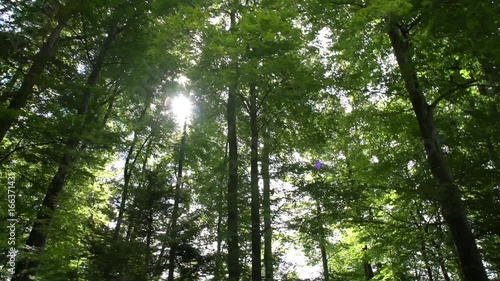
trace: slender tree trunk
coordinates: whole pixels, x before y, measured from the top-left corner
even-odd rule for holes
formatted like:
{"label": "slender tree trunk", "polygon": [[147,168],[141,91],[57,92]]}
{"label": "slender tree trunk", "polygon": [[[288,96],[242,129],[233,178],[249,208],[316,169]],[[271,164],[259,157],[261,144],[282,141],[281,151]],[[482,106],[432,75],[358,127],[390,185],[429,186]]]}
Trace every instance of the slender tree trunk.
{"label": "slender tree trunk", "polygon": [[329,275],[328,258],[326,248],[325,234],[325,230],[323,226],[322,213],[322,212],[319,200],[316,200],[316,204],[317,218],[319,226],[320,226],[319,241],[320,248],[322,261],[323,272],[323,276],[325,281],[329,281]]}
{"label": "slender tree trunk", "polygon": [[[132,157],[136,145],[138,140],[138,133],[136,129],[133,134],[133,139],[129,149],[127,155],[124,166],[124,184],[122,190],[121,199],[117,221],[114,232],[114,240],[116,240],[120,234],[121,226],[122,225],[128,199],[130,180],[132,176],[132,170],[136,163],[138,158],[145,146],[152,134],[149,135],[144,141],[136,153],[134,157]],[[147,102],[143,111],[142,111],[138,121],[139,124],[143,119],[147,111],[150,106],[150,102]]]}
{"label": "slender tree trunk", "polygon": [[24,79],[18,91],[14,95],[8,106],[9,114],[4,114],[0,119],[0,143],[2,142],[6,134],[20,114],[20,110],[25,107],[29,99],[33,92],[33,88],[37,84],[39,76],[43,71],[47,63],[52,56],[56,48],[56,44],[65,25],[64,20],[59,20],[57,26],[52,31],[33,59],[32,63],[28,71],[24,77]]}
{"label": "slender tree trunk", "polygon": [[[165,250],[166,248],[165,243],[162,243],[162,246],[160,250],[156,264],[154,275],[155,277],[160,278],[163,272],[162,267],[163,258],[165,254]],[[156,280],[155,278],[154,280]]]}
{"label": "slender tree trunk", "polygon": [[419,209],[419,206],[417,206],[416,211],[415,223],[419,226],[420,230],[422,231],[420,237],[421,250],[427,274],[429,281],[434,281],[433,273],[432,268],[429,261],[430,261],[429,254],[431,252],[427,249],[426,242],[426,235],[424,234],[428,234],[428,224],[422,225],[422,223],[425,223],[425,220]]}
{"label": "slender tree trunk", "polygon": [[274,265],[272,249],[272,227],[271,204],[271,200],[270,177],[269,173],[270,157],[270,144],[269,133],[265,127],[263,130],[263,142],[261,170],[263,181],[263,205],[264,227],[264,255],[265,277],[265,281],[274,281]]}
{"label": "slender tree trunk", "polygon": [[151,245],[153,230],[153,225],[154,217],[153,212],[152,203],[154,199],[150,198],[148,204],[149,209],[148,211],[147,224],[146,249],[145,261],[145,265],[147,269],[147,273],[148,277],[151,277],[151,272],[150,268],[151,268],[150,264],[151,256]]}
{"label": "slender tree trunk", "polygon": [[446,266],[443,261],[440,261],[440,266],[441,272],[443,276],[443,280],[447,281],[451,281],[451,280],[448,273]]}
{"label": "slender tree trunk", "polygon": [[255,84],[251,84],[249,89],[250,93],[250,103],[251,135],[251,169],[250,173],[251,181],[251,222],[252,266],[252,281],[261,281],[261,271],[262,267],[261,262],[261,241],[260,218],[260,194],[258,180],[259,182],[258,167],[258,127],[257,96]]}
{"label": "slender tree trunk", "polygon": [[443,276],[443,279],[446,281],[451,281],[445,263],[446,260],[441,251],[441,248],[439,244],[432,238],[431,237],[431,242],[436,252],[435,258],[436,258],[439,264],[440,269]]}
{"label": "slender tree trunk", "polygon": [[421,243],[421,249],[423,256],[423,258],[429,281],[434,281],[433,273],[432,268],[429,262],[428,253],[428,251],[425,244],[425,242],[422,238]]}
{"label": "slender tree trunk", "polygon": [[418,82],[417,73],[412,58],[412,52],[409,41],[408,34],[400,30],[394,23],[390,23],[389,35],[394,53],[396,57],[404,83],[415,112],[426,151],[428,160],[433,176],[438,183],[439,199],[442,213],[449,228],[457,251],[462,271],[466,281],[488,281],[485,269],[470,226],[466,216],[466,211],[461,198],[461,194],[459,188],[453,181],[449,166],[441,150],[439,137],[436,132],[432,109],[426,101]]}
{"label": "slender tree trunk", "polygon": [[[130,165],[131,160],[135,147],[138,138],[136,130],[134,132],[133,139],[128,152],[127,155],[124,166],[124,182],[122,190],[121,199],[117,221],[114,232],[113,239],[115,241],[118,237],[120,232],[124,214],[125,212],[126,203],[128,199],[128,195],[130,179],[132,175],[132,171]],[[137,154],[136,157],[137,160]]]}
{"label": "slender tree trunk", "polygon": [[329,281],[329,273],[328,260],[326,248],[324,238],[321,238],[320,245],[321,255],[322,259],[323,273],[324,279],[325,281]]}
{"label": "slender tree trunk", "polygon": [[[151,146],[153,142],[155,132],[153,131],[150,135],[149,139],[147,140],[146,151],[145,156],[142,163],[141,173],[139,173],[143,175],[146,174],[147,173],[146,169],[147,161],[149,157],[151,154]],[[127,242],[132,240],[133,238],[133,231],[134,227],[133,223],[134,219],[134,212],[132,212],[128,218],[128,224],[125,239]],[[143,187],[143,182],[145,181],[145,177],[143,176],[142,179],[137,188],[137,190],[141,190],[142,185]],[[137,197],[134,197],[132,203],[132,208],[137,205],[136,204]]]}
{"label": "slender tree trunk", "polygon": [[[218,208],[217,231],[217,244],[216,257],[215,266],[214,281],[220,281],[222,273],[221,274],[222,266],[222,243],[223,239],[222,226],[224,216],[223,211],[224,190],[219,185],[218,204]],[[228,143],[226,142],[224,158],[223,165],[225,167],[227,162],[228,154]],[[226,180],[224,175],[222,182]]]}
{"label": "slender tree trunk", "polygon": [[[72,136],[67,142],[65,146],[65,152],[60,161],[58,170],[51,182],[29,236],[26,245],[29,248],[33,248],[38,252],[37,255],[44,251],[47,240],[48,230],[52,221],[54,213],[57,207],[57,200],[64,187],[66,178],[70,171],[74,161],[74,155],[81,142],[80,136]],[[107,53],[117,33],[113,32],[105,40],[99,52],[97,60],[87,81],[87,86],[83,94],[83,98],[77,113],[77,117],[86,117],[92,96],[91,88],[96,85]],[[32,281],[31,276],[35,276],[38,270],[39,262],[37,258],[28,260],[20,260],[16,266],[15,273],[12,281]],[[83,118],[87,121],[89,119]]]}
{"label": "slender tree trunk", "polygon": [[[229,148],[229,157],[227,201],[227,210],[228,216],[227,220],[228,232],[227,236],[228,252],[228,267],[229,281],[239,281],[240,277],[240,255],[239,251],[238,226],[239,215],[238,206],[238,156],[236,115],[238,83],[238,65],[237,58],[233,56],[231,65],[235,72],[233,79],[230,83],[228,92],[227,111],[228,140]],[[239,1],[234,1],[230,16],[231,20],[231,31],[233,34],[236,24],[236,9]]]}
{"label": "slender tree trunk", "polygon": [[[154,272],[154,268],[151,261],[151,244],[153,240],[154,226],[154,217],[153,206],[156,198],[150,195],[152,195],[151,185],[148,185],[148,194],[147,209],[148,213],[147,222],[146,252],[145,261],[145,265],[147,269],[146,274],[149,279],[153,278]],[[142,147],[146,146],[146,153],[142,165],[142,173],[146,173],[146,166],[148,158],[151,152],[151,145],[154,133],[154,130],[148,137],[144,143]],[[127,243],[130,236],[129,230],[131,229],[132,219],[132,215],[130,215],[128,220],[129,226],[127,230],[126,239]],[[138,190],[140,190],[142,184],[139,184]],[[134,197],[134,201],[138,198]],[[135,201],[133,203],[132,205],[135,205]],[[149,108],[149,102],[148,105]]]}
{"label": "slender tree trunk", "polygon": [[179,215],[179,205],[180,195],[182,184],[183,170],[184,162],[185,148],[187,133],[187,117],[184,123],[182,136],[180,145],[179,156],[178,168],[177,175],[177,179],[175,187],[174,204],[172,214],[171,225],[170,246],[168,264],[168,281],[174,281],[175,262],[175,258],[177,253],[178,240],[177,233],[177,226]]}
{"label": "slender tree trunk", "polygon": [[[217,242],[216,257],[215,266],[214,281],[219,281],[221,280],[222,258],[222,225],[223,217],[222,210],[223,206],[222,201],[219,202],[219,207],[217,225]],[[219,194],[219,198],[223,198],[222,192]]]}
{"label": "slender tree trunk", "polygon": [[[127,228],[124,241],[129,242],[135,238],[134,226],[133,224],[135,219],[134,212],[132,212],[128,218]],[[132,201],[131,208],[134,208],[137,204],[137,197],[134,197]],[[142,183],[140,183],[137,188],[137,190],[141,190],[142,186],[143,186]]]}

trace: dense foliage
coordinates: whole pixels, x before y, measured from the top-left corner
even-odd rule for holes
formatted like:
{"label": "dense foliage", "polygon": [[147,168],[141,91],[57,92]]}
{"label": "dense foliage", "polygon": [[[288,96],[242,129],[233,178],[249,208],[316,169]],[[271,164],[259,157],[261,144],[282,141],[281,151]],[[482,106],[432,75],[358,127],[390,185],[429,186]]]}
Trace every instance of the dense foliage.
{"label": "dense foliage", "polygon": [[[111,280],[268,280],[454,280],[475,281],[500,280],[500,126],[496,125],[500,117],[500,5],[493,0],[362,0],[190,1],[156,0],[138,1],[118,0],[4,1],[0,2],[0,206],[2,222],[0,234],[0,279],[16,281]],[[194,105],[190,117],[178,101],[182,95]]]}

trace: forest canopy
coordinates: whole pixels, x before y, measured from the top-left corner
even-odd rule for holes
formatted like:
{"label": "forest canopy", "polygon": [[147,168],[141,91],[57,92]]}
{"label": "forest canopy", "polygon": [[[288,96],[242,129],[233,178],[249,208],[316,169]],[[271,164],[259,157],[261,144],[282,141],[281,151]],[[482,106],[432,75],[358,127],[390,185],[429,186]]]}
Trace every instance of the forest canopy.
{"label": "forest canopy", "polygon": [[151,281],[159,280],[262,281],[351,281],[362,280],[477,281],[500,280],[500,5],[494,0],[328,0],[195,0],[185,1],[163,0],[68,0],[32,1],[1,0],[0,5],[0,256],[0,279],[14,281]]}

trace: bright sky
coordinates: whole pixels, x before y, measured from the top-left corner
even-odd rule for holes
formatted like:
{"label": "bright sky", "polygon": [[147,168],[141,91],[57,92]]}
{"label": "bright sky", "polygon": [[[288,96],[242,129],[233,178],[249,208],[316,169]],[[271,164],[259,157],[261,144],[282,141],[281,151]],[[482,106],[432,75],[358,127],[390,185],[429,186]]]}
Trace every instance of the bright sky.
{"label": "bright sky", "polygon": [[183,95],[178,95],[173,98],[171,104],[172,113],[173,113],[176,123],[179,126],[183,126],[185,120],[187,117],[188,124],[190,118],[192,114],[192,110],[193,106],[191,102],[187,96]]}

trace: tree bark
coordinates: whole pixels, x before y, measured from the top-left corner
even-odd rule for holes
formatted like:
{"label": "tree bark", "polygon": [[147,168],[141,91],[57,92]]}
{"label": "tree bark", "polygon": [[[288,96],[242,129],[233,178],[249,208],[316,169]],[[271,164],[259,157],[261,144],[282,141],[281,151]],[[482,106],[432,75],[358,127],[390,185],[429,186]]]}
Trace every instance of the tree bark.
{"label": "tree bark", "polygon": [[[118,217],[114,232],[114,240],[116,240],[120,234],[121,226],[123,222],[123,218],[125,213],[126,205],[128,198],[130,180],[132,176],[132,170],[135,165],[140,154],[152,135],[151,133],[144,141],[137,152],[136,151],[135,156],[132,161],[132,157],[136,145],[138,140],[138,133],[136,129],[133,134],[133,139],[129,149],[127,155],[124,166],[124,183],[122,191]],[[146,104],[137,122],[137,123],[141,123],[149,108],[151,104],[149,100]]]}
{"label": "tree bark", "polygon": [[151,262],[151,247],[152,237],[154,230],[153,221],[154,223],[154,217],[152,205],[152,201],[154,200],[148,199],[148,208],[149,208],[148,212],[147,223],[146,221],[147,227],[146,246],[145,265],[147,269],[147,274],[150,279],[151,277],[151,270],[149,269],[153,268],[150,266]]}
{"label": "tree bark", "polygon": [[[239,251],[238,226],[239,215],[238,206],[238,158],[236,112],[237,103],[236,103],[238,87],[238,65],[237,58],[233,56],[231,65],[235,72],[233,79],[230,83],[228,92],[227,111],[228,140],[229,148],[229,156],[227,202],[227,211],[228,215],[227,220],[228,232],[227,236],[228,252],[228,260],[227,264],[229,277],[228,281],[239,281],[240,277],[240,255]],[[231,33],[233,33],[236,25],[236,9],[239,1],[233,1],[234,7],[230,14],[231,22]]]}
{"label": "tree bark", "polygon": [[[118,237],[120,232],[124,214],[125,212],[126,203],[128,199],[128,193],[130,180],[132,173],[130,165],[130,161],[137,141],[137,133],[138,132],[134,131],[133,139],[128,152],[127,155],[124,166],[124,182],[122,190],[121,198],[116,226],[115,227],[113,238],[115,241]],[[137,160],[137,154],[135,158]]]}
{"label": "tree bark", "polygon": [[56,44],[65,25],[65,23],[60,20],[57,25],[52,31],[38,52],[34,57],[31,66],[26,74],[18,91],[14,95],[8,106],[8,113],[3,115],[0,119],[0,143],[2,142],[6,134],[20,114],[20,110],[25,107],[29,99],[33,92],[33,88],[37,83],[38,78],[43,71],[47,63],[53,54],[54,53]]}
{"label": "tree bark", "polygon": [[322,212],[321,208],[320,203],[317,199],[316,201],[317,215],[318,221],[319,227],[320,225],[319,242],[320,247],[322,262],[324,281],[329,281],[329,275],[328,258],[326,249],[325,232],[323,225],[323,221],[321,217]]}
{"label": "tree bark", "polygon": [[261,170],[263,181],[263,205],[264,227],[264,255],[265,277],[265,281],[274,281],[274,265],[272,249],[272,227],[271,204],[271,200],[270,177],[269,173],[270,155],[270,146],[269,133],[265,127],[263,130],[263,142]]}
{"label": "tree bark", "polygon": [[429,262],[428,252],[425,243],[425,242],[422,238],[421,243],[421,249],[425,266],[427,272],[428,280],[430,281],[434,281],[433,273],[432,268]]}
{"label": "tree bark", "polygon": [[218,211],[217,228],[217,244],[216,255],[215,266],[214,281],[219,281],[221,280],[222,258],[221,254],[222,252],[222,223],[223,219],[222,208],[223,208],[222,203],[222,196],[223,198],[222,191],[219,195],[220,200],[219,205],[220,207]]}
{"label": "tree bark", "polygon": [[187,117],[184,121],[183,130],[180,146],[179,153],[179,160],[178,165],[177,178],[175,187],[174,200],[174,204],[172,213],[171,226],[171,232],[169,244],[170,248],[169,250],[168,267],[168,281],[174,281],[175,262],[175,258],[177,253],[178,240],[177,233],[177,227],[179,215],[179,205],[180,195],[182,184],[183,171],[185,154],[185,149],[187,134]]}
{"label": "tree bark", "polygon": [[261,242],[260,219],[260,194],[258,180],[259,182],[258,167],[258,140],[259,136],[258,131],[257,92],[255,84],[251,84],[249,89],[250,93],[250,103],[251,135],[251,172],[250,170],[251,184],[251,228],[252,260],[252,281],[261,281],[261,271],[262,267],[261,262]]}
{"label": "tree bark", "polygon": [[[154,137],[155,131],[151,132],[150,136],[147,142],[145,156],[142,163],[141,174],[143,175],[147,173],[146,169],[147,161],[151,154],[151,148],[154,138]],[[128,224],[125,237],[125,241],[128,242],[134,239],[133,237],[134,231],[134,227],[133,223],[135,218],[134,213],[133,211],[128,218]],[[146,180],[144,176],[142,176],[141,180],[137,188],[137,190],[141,190],[141,188]],[[132,203],[132,208],[137,205],[136,203],[137,197],[134,197]]]}
{"label": "tree bark", "polygon": [[441,247],[431,236],[431,242],[436,252],[435,257],[437,260],[439,264],[440,269],[443,276],[443,280],[447,281],[451,281],[450,277],[449,276],[448,271],[445,264],[446,260],[442,253]]}
{"label": "tree bark", "polygon": [[[47,240],[48,231],[57,207],[57,200],[64,187],[66,178],[70,171],[75,158],[74,155],[81,142],[81,137],[77,135],[70,137],[65,146],[65,152],[60,161],[58,170],[52,180],[38,213],[32,229],[26,243],[27,248],[32,248],[40,253],[44,251]],[[117,34],[116,32],[111,32],[109,36],[105,39],[93,68],[87,80],[87,86],[83,93],[83,98],[77,113],[77,117],[86,117],[92,96],[91,88],[96,85],[107,53]],[[17,263],[14,276],[12,281],[32,281],[31,276],[35,276],[38,270],[39,262],[36,258],[29,260],[22,260]],[[89,119],[83,118],[87,121]]]}
{"label": "tree bark", "polygon": [[424,234],[428,234],[428,227],[429,227],[420,211],[419,206],[417,206],[416,211],[415,224],[418,225],[421,234],[419,235],[420,241],[420,246],[424,263],[429,281],[434,281],[434,276],[430,262],[429,253],[431,252],[427,249],[426,242],[426,235]]}
{"label": "tree bark", "polygon": [[[42,73],[47,63],[53,55],[57,47],[57,43],[60,37],[62,31],[66,25],[66,22],[76,10],[69,0],[64,7],[55,7],[55,17],[58,18],[57,24],[33,58],[32,63],[21,84],[19,90],[14,93],[8,107],[7,106],[8,113],[4,114],[0,119],[0,142],[1,144],[6,134],[20,115],[20,110],[25,107],[33,92],[33,88],[37,84],[39,77]],[[6,93],[7,96],[10,96]]]}
{"label": "tree bark", "polygon": [[433,176],[437,182],[438,188],[438,198],[443,216],[450,230],[458,255],[462,271],[466,281],[488,281],[485,269],[482,263],[481,255],[478,249],[470,226],[466,216],[466,211],[461,198],[461,193],[458,187],[453,181],[449,166],[441,150],[439,137],[436,132],[432,109],[426,101],[418,82],[417,73],[412,58],[412,51],[409,41],[408,34],[400,30],[397,25],[391,22],[388,33],[400,70],[403,79],[416,116],[425,148],[429,165]]}
{"label": "tree bark", "polygon": [[[224,217],[223,210],[224,207],[223,204],[224,197],[223,188],[219,187],[218,202],[218,208],[217,231],[217,240],[216,259],[215,264],[214,281],[220,281],[222,274],[222,242],[223,238],[222,231],[223,215]],[[224,168],[227,162],[228,154],[228,143],[226,142],[224,158],[223,164]],[[224,182],[225,180],[225,175],[221,181]]]}
{"label": "tree bark", "polygon": [[372,266],[368,261],[368,259],[365,253],[367,249],[367,248],[366,244],[365,247],[363,249],[363,265],[365,280],[371,280],[374,276]]}
{"label": "tree bark", "polygon": [[155,277],[158,279],[152,279],[155,280],[159,280],[159,279],[163,274],[162,265],[166,247],[166,243],[162,243],[162,245],[159,253],[154,272],[153,277]]}

